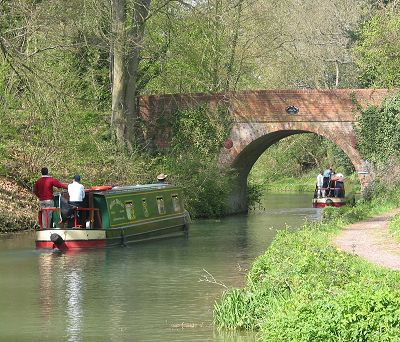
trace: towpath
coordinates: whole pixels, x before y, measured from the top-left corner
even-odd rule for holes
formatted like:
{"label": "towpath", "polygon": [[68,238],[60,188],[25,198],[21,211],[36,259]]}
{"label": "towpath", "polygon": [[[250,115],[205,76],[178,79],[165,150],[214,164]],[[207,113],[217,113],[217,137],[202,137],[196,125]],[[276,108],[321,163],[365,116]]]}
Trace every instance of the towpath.
{"label": "towpath", "polygon": [[389,222],[396,214],[400,213],[400,207],[386,213],[372,218],[349,225],[332,241],[334,245],[347,252],[355,254],[373,263],[395,270],[400,270],[400,243],[396,242],[390,235],[388,230]]}

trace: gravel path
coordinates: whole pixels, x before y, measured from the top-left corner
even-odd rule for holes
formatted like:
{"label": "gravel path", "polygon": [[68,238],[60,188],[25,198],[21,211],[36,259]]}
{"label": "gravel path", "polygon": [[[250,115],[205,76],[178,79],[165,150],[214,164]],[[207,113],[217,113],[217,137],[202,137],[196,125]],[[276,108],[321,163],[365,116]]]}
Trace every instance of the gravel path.
{"label": "gravel path", "polygon": [[349,225],[333,240],[333,244],[343,250],[350,253],[355,254],[373,263],[395,270],[400,270],[400,244],[395,241],[389,234],[388,227],[390,219],[400,212],[400,208],[398,208],[379,216]]}

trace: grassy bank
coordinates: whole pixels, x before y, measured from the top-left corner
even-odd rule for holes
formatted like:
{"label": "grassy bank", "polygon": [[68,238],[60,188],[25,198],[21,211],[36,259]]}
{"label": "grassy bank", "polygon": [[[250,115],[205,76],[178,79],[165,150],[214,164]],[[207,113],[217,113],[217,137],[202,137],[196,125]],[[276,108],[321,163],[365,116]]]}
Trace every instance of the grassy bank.
{"label": "grassy bank", "polygon": [[379,268],[355,256],[344,253],[331,245],[331,240],[345,225],[386,211],[400,204],[400,196],[395,193],[389,201],[383,198],[376,198],[369,202],[359,201],[355,207],[327,208],[322,222],[308,224],[297,231],[281,230],[265,254],[256,259],[248,275],[245,288],[230,290],[224,293],[220,301],[215,304],[214,311],[215,324],[220,328],[258,330],[261,341],[392,341],[400,338],[400,313],[398,309],[400,304],[399,273]]}

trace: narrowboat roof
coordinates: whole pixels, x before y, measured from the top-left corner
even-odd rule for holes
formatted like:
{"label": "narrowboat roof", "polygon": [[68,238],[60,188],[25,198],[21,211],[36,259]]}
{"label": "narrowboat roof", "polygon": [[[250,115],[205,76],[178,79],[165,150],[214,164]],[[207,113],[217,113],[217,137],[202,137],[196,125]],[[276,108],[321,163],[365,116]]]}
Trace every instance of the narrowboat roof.
{"label": "narrowboat roof", "polygon": [[108,190],[99,192],[95,191],[94,190],[95,193],[110,194],[117,194],[129,192],[138,192],[149,191],[166,189],[170,188],[171,189],[177,188],[177,187],[170,184],[159,184],[155,183],[153,184],[136,185],[122,186],[116,186]]}

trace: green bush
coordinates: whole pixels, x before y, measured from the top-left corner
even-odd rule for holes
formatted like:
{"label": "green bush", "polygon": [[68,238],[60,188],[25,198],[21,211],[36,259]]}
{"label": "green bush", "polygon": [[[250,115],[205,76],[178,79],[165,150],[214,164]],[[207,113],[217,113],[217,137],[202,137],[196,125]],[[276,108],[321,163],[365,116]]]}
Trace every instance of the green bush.
{"label": "green bush", "polygon": [[355,62],[358,68],[359,82],[362,87],[387,88],[396,87],[400,87],[400,57],[398,53],[400,47],[399,43],[400,39],[400,24],[399,7],[394,4],[389,6],[384,10],[379,11],[376,15],[363,23],[358,33],[357,40],[354,50]]}
{"label": "green bush", "polygon": [[217,155],[230,131],[231,118],[225,107],[220,104],[214,112],[206,106],[202,105],[196,107],[178,111],[174,115],[172,129],[172,140],[170,148],[159,158],[159,167],[171,175],[170,180],[173,184],[178,184],[184,187],[189,212],[195,217],[212,217],[221,216],[226,213],[227,197],[231,190],[231,175],[228,170],[221,170],[218,165]]}
{"label": "green bush", "polygon": [[229,193],[231,180],[229,175],[219,169],[215,157],[207,157],[199,158],[194,152],[187,152],[176,155],[170,155],[166,157],[163,163],[163,173],[170,173],[169,181],[174,184],[178,184],[184,188],[185,200],[187,208],[193,217],[216,217],[221,216],[226,213],[226,200]]}
{"label": "green bush", "polygon": [[400,339],[400,291],[377,285],[361,284],[352,284],[352,286],[336,293],[317,292],[311,300],[302,294],[297,294],[289,300],[279,304],[284,306],[275,314],[267,317],[262,326],[262,341],[291,341],[295,342],[310,341],[344,341],[348,342],[357,341],[389,342]]}

